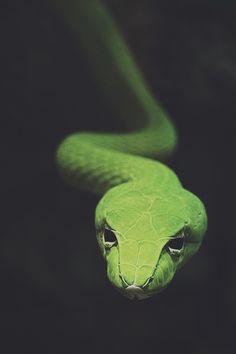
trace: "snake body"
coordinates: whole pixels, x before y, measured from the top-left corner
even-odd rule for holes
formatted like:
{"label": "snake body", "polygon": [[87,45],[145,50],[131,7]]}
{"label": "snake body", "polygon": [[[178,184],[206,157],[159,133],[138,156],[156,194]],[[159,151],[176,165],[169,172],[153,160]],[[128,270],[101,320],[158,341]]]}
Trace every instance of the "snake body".
{"label": "snake body", "polygon": [[107,133],[77,132],[67,137],[59,146],[57,152],[57,163],[65,179],[75,187],[83,188],[102,196],[96,208],[95,221],[97,240],[107,264],[108,277],[114,287],[129,298],[143,299],[161,291],[169,284],[175,273],[199,248],[207,227],[207,218],[204,206],[200,199],[184,188],[175,173],[161,162],[154,159],[162,160],[172,153],[176,145],[177,138],[174,126],[164,109],[150,91],[147,84],[114,21],[102,3],[97,0],[51,0],[57,10],[63,17],[77,37],[100,87],[114,108],[114,112],[132,125],[132,130],[125,133]]}

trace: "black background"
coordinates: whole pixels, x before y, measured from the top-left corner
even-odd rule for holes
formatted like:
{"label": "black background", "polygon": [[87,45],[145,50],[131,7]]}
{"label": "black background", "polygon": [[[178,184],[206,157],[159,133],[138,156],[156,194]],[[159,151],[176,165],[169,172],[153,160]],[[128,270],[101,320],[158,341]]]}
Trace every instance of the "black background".
{"label": "black background", "polygon": [[122,123],[113,119],[112,111],[99,91],[87,65],[86,60],[74,37],[46,1],[1,1],[1,23],[3,38],[1,45],[2,63],[1,67],[2,99],[0,111],[2,124],[1,153],[1,194],[2,210],[0,254],[1,268],[1,345],[3,353],[78,353],[82,352],[115,353],[182,353],[201,354],[233,352],[236,289],[234,264],[235,240],[234,153],[235,128],[236,49],[235,12],[234,1],[152,0],[110,1],[110,6],[117,18],[141,67],[154,91],[174,119],[179,131],[179,149],[168,163],[177,173],[186,187],[202,198],[208,210],[209,228],[202,249],[176,277],[165,292],[148,300],[139,302],[127,300],[113,290],[106,278],[105,267],[96,243],[93,222],[97,197],[84,192],[78,192],[61,182],[54,161],[56,145],[69,133],[77,130],[118,131],[123,129]]}

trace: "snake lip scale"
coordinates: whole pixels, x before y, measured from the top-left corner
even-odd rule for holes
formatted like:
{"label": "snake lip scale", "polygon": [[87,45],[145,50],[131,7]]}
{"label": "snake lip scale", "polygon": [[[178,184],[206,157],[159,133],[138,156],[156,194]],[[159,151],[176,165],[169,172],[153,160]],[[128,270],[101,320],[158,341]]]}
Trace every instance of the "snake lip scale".
{"label": "snake lip scale", "polygon": [[171,282],[175,274],[199,249],[207,228],[207,219],[206,210],[201,200],[191,192],[186,190],[173,170],[162,162],[176,149],[177,135],[175,127],[170,117],[151,91],[114,19],[101,1],[97,0],[50,0],[57,12],[68,26],[82,49],[97,83],[114,112],[114,116],[120,117],[129,126],[126,133],[76,132],[65,138],[57,148],[56,161],[63,178],[74,187],[95,193],[101,197],[95,212],[95,222],[97,241],[106,264],[108,278],[115,289],[130,299],[144,299],[160,292]]}

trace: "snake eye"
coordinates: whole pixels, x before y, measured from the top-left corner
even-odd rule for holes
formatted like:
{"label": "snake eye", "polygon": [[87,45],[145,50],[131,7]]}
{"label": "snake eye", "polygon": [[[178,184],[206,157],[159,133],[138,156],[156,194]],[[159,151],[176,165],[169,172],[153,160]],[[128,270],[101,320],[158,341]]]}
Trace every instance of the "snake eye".
{"label": "snake eye", "polygon": [[184,234],[180,234],[182,235],[176,237],[172,239],[167,243],[167,247],[169,251],[172,255],[179,255],[182,251],[184,248]]}
{"label": "snake eye", "polygon": [[105,248],[109,249],[114,246],[117,245],[117,239],[114,232],[111,230],[107,228],[104,229],[103,239]]}

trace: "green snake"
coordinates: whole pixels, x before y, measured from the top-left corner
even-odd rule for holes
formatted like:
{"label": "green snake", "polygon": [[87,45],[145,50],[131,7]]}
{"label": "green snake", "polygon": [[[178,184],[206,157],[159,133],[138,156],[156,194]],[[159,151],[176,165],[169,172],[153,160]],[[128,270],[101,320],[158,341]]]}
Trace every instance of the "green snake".
{"label": "green snake", "polygon": [[113,286],[129,299],[142,299],[147,298],[163,290],[171,281],[177,270],[191,258],[199,248],[207,227],[207,218],[205,208],[200,199],[184,188],[175,173],[160,161],[152,160],[155,158],[162,161],[174,151],[177,140],[176,130],[168,115],[151,92],[129,49],[115,23],[102,2],[97,0],[51,0],[59,14],[61,14],[79,41],[101,90],[108,99],[114,110],[114,115],[118,115],[133,128],[124,133],[111,133],[77,132],[67,137],[59,146],[57,152],[57,164],[65,179],[72,185],[98,194],[101,198],[96,208],[95,221],[97,241],[107,265],[107,275]]}

